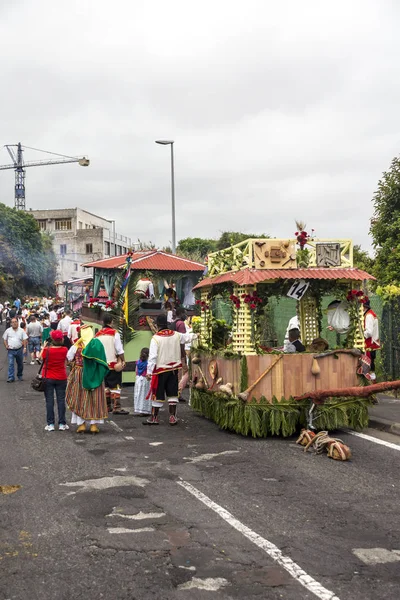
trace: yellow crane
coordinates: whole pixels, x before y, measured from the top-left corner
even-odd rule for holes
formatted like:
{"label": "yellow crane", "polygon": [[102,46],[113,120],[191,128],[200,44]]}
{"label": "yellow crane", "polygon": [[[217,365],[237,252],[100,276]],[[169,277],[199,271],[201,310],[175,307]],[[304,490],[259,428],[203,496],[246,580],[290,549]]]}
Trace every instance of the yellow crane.
{"label": "yellow crane", "polygon": [[[14,207],[18,210],[26,210],[25,193],[25,169],[28,167],[54,165],[72,163],[77,163],[81,166],[89,166],[90,162],[88,158],[84,157],[81,158],[68,156],[25,146],[20,143],[12,145],[5,145],[5,146],[13,162],[11,165],[0,165],[0,170],[15,169],[15,202]],[[58,157],[57,159],[25,162],[23,159],[23,151],[26,149],[37,151],[52,155]]]}

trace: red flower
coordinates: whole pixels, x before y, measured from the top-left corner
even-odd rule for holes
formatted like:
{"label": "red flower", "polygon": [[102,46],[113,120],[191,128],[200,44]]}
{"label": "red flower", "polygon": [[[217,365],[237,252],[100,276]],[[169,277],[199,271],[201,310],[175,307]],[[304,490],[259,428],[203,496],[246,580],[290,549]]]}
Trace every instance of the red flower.
{"label": "red flower", "polygon": [[251,305],[250,303],[250,309],[252,309],[252,310],[256,309],[256,304],[252,303]]}
{"label": "red flower", "polygon": [[360,289],[358,292],[357,290],[356,296],[361,297],[364,295],[362,291]]}
{"label": "red flower", "polygon": [[196,305],[197,305],[201,304],[201,300],[196,300]]}

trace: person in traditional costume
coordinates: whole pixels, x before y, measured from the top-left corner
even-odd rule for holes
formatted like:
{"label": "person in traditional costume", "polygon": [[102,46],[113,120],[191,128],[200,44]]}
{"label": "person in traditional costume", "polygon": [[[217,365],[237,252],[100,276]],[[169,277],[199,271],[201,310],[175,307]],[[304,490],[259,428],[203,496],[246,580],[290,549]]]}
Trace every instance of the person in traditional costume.
{"label": "person in traditional costume", "polygon": [[147,376],[147,369],[149,353],[149,349],[144,347],[141,351],[139,360],[136,363],[136,376],[134,390],[134,416],[147,416],[151,414],[152,405],[150,398],[147,398],[150,385]]}
{"label": "person in traditional costume", "polygon": [[109,371],[103,345],[98,340],[94,340],[92,328],[87,325],[81,328],[79,338],[68,351],[67,360],[73,363],[72,369],[68,378],[66,393],[66,403],[71,412],[71,424],[77,424],[76,433],[84,433],[89,424],[91,433],[99,433],[98,425],[104,423],[104,419],[108,417],[108,412],[104,381],[105,374]]}
{"label": "person in traditional costume", "polygon": [[82,326],[82,322],[80,318],[76,316],[74,317],[72,321],[71,321],[69,326],[67,335],[70,340],[71,344],[75,344],[76,342],[79,338],[79,330],[80,330]]}
{"label": "person in traditional costume", "polygon": [[64,344],[67,348],[68,350],[71,346],[71,342],[69,337],[68,336],[69,327],[72,321],[71,312],[68,308],[65,312],[65,316],[64,317],[60,319],[57,329],[62,331],[64,338]]}
{"label": "person in traditional costume", "polygon": [[176,288],[174,283],[168,283],[165,279],[164,284],[165,291],[164,296],[164,306],[168,303],[174,308],[176,304],[177,298]]}
{"label": "person in traditional costume", "polygon": [[158,413],[167,401],[169,406],[169,425],[176,425],[178,422],[176,412],[178,401],[178,372],[182,367],[181,345],[188,343],[197,338],[197,334],[190,333],[184,334],[168,329],[168,322],[165,314],[162,314],[157,317],[157,324],[158,332],[153,335],[150,345],[150,349],[147,370],[147,378],[151,380],[149,395],[152,401],[152,415],[142,424],[155,425],[159,425]]}
{"label": "person in traditional costume", "polygon": [[136,284],[134,293],[140,297],[149,299],[154,298],[154,286],[150,278],[146,277],[141,277]]}
{"label": "person in traditional costume", "polygon": [[126,415],[130,413],[122,409],[120,401],[122,382],[122,371],[125,365],[124,355],[124,351],[119,333],[111,326],[113,319],[111,313],[105,313],[103,320],[103,328],[96,334],[96,338],[103,344],[109,369],[109,371],[105,376],[105,387],[108,409],[109,412],[113,412],[114,415]]}
{"label": "person in traditional costume", "polygon": [[380,350],[379,327],[379,322],[376,313],[371,308],[370,301],[368,297],[364,303],[364,333],[366,350],[366,354],[371,362],[371,370],[369,374],[371,380],[376,380],[375,369],[376,350]]}

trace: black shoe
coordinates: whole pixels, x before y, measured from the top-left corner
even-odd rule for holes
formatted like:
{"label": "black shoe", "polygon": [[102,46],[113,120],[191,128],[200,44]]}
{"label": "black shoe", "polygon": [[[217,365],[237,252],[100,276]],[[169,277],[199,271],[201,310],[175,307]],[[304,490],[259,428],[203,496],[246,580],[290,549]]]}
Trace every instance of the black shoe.
{"label": "black shoe", "polygon": [[8,378],[7,383],[10,383],[15,382],[15,379],[9,379]]}
{"label": "black shoe", "polygon": [[181,396],[180,395],[178,399],[180,401],[178,402],[185,403],[186,403],[186,399]]}

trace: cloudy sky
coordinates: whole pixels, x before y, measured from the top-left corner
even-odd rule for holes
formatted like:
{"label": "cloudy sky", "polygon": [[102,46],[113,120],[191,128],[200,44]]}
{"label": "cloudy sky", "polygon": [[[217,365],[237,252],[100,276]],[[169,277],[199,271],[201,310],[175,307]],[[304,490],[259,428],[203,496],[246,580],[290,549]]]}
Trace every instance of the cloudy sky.
{"label": "cloudy sky", "polygon": [[[74,164],[27,169],[27,208],[80,207],[117,221],[117,231],[162,246],[171,240],[169,148],[154,144],[154,139],[175,139],[177,223],[177,240],[189,236],[216,237],[224,230],[267,233],[279,238],[293,235],[295,218],[302,219],[322,237],[350,237],[367,248],[370,243],[368,232],[372,208],[371,199],[382,172],[399,152],[399,125],[400,88],[398,67],[400,3],[396,0],[338,0],[329,3],[319,0],[140,0],[12,0],[0,0],[1,97],[1,144],[16,143],[70,155],[88,154],[92,165],[86,170]],[[0,201],[13,206],[13,172],[0,171]],[[0,147],[1,165],[10,162],[6,150]],[[38,158],[36,153],[26,151],[25,160]]]}

